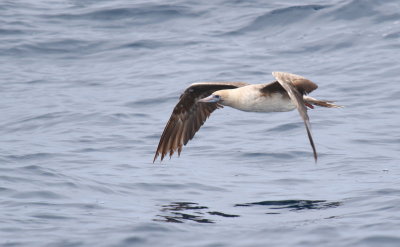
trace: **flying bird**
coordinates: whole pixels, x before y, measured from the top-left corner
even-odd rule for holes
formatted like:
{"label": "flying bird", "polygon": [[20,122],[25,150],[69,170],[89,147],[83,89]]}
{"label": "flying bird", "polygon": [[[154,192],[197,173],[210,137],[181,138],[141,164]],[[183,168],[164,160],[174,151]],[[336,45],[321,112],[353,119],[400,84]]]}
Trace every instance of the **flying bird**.
{"label": "flying bird", "polygon": [[243,82],[206,82],[194,83],[189,86],[180,97],[179,101],[173,110],[170,118],[165,127],[160,139],[154,158],[153,164],[159,155],[161,155],[161,162],[169,152],[170,158],[177,151],[179,156],[182,150],[182,147],[188,143],[214,110],[228,106],[240,110],[250,112],[285,112],[297,109],[304,122],[308,137],[312,148],[315,161],[317,161],[317,153],[311,132],[311,128],[309,118],[307,112],[307,107],[313,109],[314,105],[329,108],[340,108],[341,106],[335,104],[331,101],[318,100],[306,95],[319,87],[315,83],[301,76],[285,72],[273,72],[272,74],[276,80],[270,83],[258,84],[250,84]]}

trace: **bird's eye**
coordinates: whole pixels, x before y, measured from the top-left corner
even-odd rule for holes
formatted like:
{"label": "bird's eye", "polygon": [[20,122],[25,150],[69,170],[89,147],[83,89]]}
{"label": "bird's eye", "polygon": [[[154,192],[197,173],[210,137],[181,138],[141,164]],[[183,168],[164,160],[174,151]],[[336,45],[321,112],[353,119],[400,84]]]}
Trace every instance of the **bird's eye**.
{"label": "bird's eye", "polygon": [[214,95],[215,98],[220,99],[220,96],[218,95]]}

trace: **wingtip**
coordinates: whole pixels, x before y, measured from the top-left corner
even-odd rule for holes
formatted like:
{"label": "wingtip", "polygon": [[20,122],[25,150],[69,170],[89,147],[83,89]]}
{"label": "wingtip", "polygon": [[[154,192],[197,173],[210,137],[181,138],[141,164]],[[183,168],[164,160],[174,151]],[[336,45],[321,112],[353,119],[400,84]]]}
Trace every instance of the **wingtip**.
{"label": "wingtip", "polygon": [[332,104],[334,106],[331,108],[345,108],[345,106],[344,105],[340,105]]}
{"label": "wingtip", "polygon": [[156,158],[157,160],[158,154],[159,156],[158,152],[156,152],[153,160],[153,163],[154,165]]}

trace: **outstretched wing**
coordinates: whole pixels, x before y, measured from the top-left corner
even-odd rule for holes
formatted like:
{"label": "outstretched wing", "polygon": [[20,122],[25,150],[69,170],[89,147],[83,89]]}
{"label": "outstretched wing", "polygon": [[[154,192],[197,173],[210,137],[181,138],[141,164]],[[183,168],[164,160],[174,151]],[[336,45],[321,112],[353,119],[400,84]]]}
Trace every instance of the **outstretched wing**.
{"label": "outstretched wing", "polygon": [[284,72],[273,72],[272,74],[277,80],[280,84],[287,92],[292,101],[294,102],[305,124],[309,140],[312,147],[314,156],[315,162],[317,161],[317,154],[314,142],[312,137],[310,124],[306,106],[303,99],[303,95],[309,93],[314,90],[318,87],[316,84],[305,78],[297,75]]}
{"label": "outstretched wing", "polygon": [[155,154],[153,163],[161,153],[161,162],[168,152],[171,157],[176,150],[178,151],[178,155],[180,155],[183,146],[187,144],[189,140],[191,140],[213,111],[219,108],[223,108],[221,104],[215,103],[206,103],[196,102],[200,99],[211,95],[213,92],[224,89],[232,89],[244,86],[249,84],[242,82],[204,82],[200,83],[195,83],[188,87],[180,97],[179,101],[175,107],[167,124],[161,136],[160,141]]}

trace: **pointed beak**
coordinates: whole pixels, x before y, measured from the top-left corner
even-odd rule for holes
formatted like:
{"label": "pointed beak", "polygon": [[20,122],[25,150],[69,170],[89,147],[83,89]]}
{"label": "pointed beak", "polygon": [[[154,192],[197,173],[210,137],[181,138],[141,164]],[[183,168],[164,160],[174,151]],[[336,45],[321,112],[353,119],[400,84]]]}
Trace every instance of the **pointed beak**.
{"label": "pointed beak", "polygon": [[216,95],[211,95],[207,97],[202,99],[198,100],[198,102],[209,103],[214,103],[220,101],[220,97]]}

